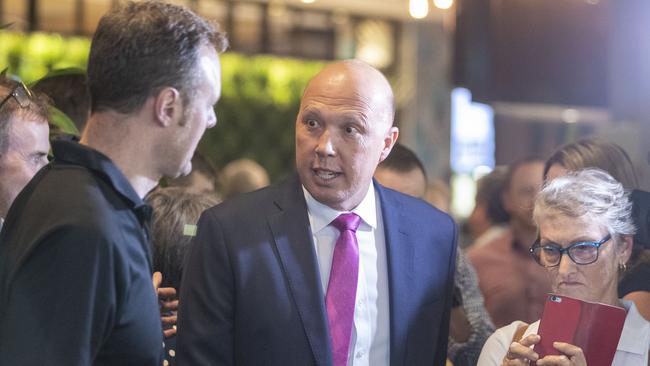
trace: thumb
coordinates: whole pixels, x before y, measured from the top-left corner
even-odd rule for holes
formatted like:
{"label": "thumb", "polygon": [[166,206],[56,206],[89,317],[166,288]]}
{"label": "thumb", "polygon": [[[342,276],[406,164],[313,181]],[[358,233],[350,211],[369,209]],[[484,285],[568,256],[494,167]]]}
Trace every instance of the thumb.
{"label": "thumb", "polygon": [[158,272],[154,272],[153,277],[152,279],[153,283],[154,290],[158,291],[157,290],[160,286],[162,282],[162,273],[157,271]]}

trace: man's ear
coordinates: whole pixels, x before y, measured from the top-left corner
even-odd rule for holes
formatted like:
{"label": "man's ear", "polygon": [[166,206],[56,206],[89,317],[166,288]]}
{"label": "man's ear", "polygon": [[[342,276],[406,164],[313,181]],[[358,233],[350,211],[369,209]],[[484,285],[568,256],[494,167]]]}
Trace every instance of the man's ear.
{"label": "man's ear", "polygon": [[397,141],[399,134],[399,129],[393,125],[388,131],[384,137],[383,142],[383,148],[380,157],[380,163],[387,158],[390,152]]}
{"label": "man's ear", "polygon": [[182,113],[182,100],[180,93],[176,88],[170,87],[165,87],[158,92],[158,93],[154,98],[154,114],[156,122],[162,126],[168,126],[177,118],[176,116]]}

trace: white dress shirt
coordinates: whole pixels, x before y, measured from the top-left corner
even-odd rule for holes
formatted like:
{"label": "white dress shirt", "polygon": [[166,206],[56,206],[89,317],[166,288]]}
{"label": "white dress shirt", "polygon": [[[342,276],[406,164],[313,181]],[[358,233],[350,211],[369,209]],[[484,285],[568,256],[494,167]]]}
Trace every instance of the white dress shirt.
{"label": "white dress shirt", "polygon": [[[359,268],[353,331],[348,359],[348,366],[389,366],[390,360],[389,301],[386,250],[384,229],[379,198],[375,194],[374,186],[370,185],[373,189],[369,189],[361,203],[351,211],[359,216],[362,220],[356,234],[359,247]],[[315,200],[303,186],[318,263],[323,293],[326,295],[334,249],[340,232],[329,224],[343,212],[335,210]]]}
{"label": "white dress shirt", "polygon": [[[650,323],[641,316],[633,302],[626,300],[620,300],[627,311],[622,333],[616,351],[612,366],[647,366],[650,346]],[[478,366],[496,366],[501,365],[502,361],[506,354],[517,328],[525,323],[520,321],[516,321],[508,325],[499,329],[489,337],[484,346],[478,361]],[[522,339],[531,334],[537,334],[540,321],[538,320],[530,325],[522,337]]]}

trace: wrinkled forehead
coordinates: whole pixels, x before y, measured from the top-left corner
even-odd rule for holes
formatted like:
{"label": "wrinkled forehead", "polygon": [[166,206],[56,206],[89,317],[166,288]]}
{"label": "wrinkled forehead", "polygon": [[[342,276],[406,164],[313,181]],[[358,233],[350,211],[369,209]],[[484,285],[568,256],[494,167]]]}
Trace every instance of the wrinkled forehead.
{"label": "wrinkled forehead", "polygon": [[534,212],[535,220],[538,226],[541,237],[553,236],[558,238],[557,239],[577,237],[590,233],[599,233],[599,235],[608,231],[606,226],[601,217],[593,215],[586,211],[576,210],[576,212],[569,213],[553,208],[542,205],[536,207]]}

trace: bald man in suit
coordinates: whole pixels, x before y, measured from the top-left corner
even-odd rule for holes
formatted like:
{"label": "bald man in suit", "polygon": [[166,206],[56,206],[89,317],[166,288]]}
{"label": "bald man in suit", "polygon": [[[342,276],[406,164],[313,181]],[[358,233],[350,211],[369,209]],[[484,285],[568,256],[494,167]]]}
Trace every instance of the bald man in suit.
{"label": "bald man in suit", "polygon": [[[304,92],[295,128],[297,174],[282,183],[227,201],[205,212],[200,220],[196,240],[186,263],[181,292],[179,327],[178,362],[183,365],[440,365],[445,363],[455,257],[456,229],[451,217],[422,201],[383,187],[372,179],[376,166],[387,157],[398,136],[398,128],[393,126],[394,110],[393,93],[385,77],[377,70],[362,62],[352,60],[330,64],[312,79]],[[354,220],[354,227],[340,227],[340,221]]]}

